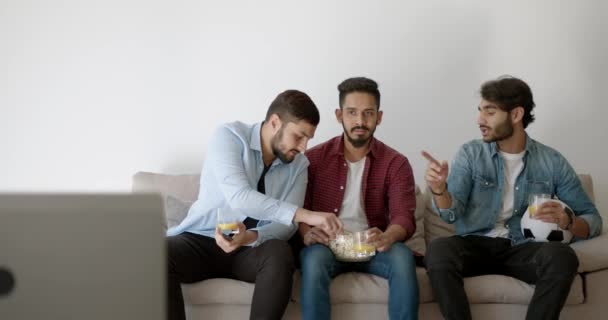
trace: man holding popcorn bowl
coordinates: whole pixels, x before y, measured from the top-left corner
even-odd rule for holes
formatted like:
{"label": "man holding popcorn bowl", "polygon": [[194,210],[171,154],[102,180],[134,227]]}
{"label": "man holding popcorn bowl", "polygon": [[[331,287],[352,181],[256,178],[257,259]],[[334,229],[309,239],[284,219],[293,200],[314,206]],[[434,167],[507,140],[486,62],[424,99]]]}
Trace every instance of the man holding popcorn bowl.
{"label": "man holding popcorn bowl", "polygon": [[331,279],[342,273],[354,271],[373,274],[387,279],[389,286],[388,314],[390,319],[418,319],[418,287],[415,270],[415,263],[412,251],[402,242],[412,236],[415,230],[414,212],[416,207],[414,178],[411,167],[406,157],[373,137],[376,126],[382,121],[382,113],[379,109],[380,99],[377,83],[368,78],[350,78],[339,84],[339,107],[335,112],[337,120],[344,128],[342,134],[309,150],[306,154],[310,162],[306,195],[304,207],[310,210],[321,210],[325,212],[334,212],[344,224],[344,229],[352,231],[336,235],[300,222],[299,231],[305,246],[300,255],[302,275],[301,290],[302,318],[320,320],[332,318],[329,290]]}

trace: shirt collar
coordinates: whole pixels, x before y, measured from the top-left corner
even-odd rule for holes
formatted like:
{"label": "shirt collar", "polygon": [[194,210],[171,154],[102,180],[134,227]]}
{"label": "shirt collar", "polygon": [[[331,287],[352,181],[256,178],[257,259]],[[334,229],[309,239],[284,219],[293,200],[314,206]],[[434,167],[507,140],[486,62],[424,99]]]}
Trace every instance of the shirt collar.
{"label": "shirt collar", "polygon": [[257,123],[252,127],[251,131],[250,142],[249,140],[250,149],[258,151],[261,153],[262,152],[261,143],[261,129],[263,122],[259,122],[261,123]]}
{"label": "shirt collar", "polygon": [[531,138],[530,138],[528,134],[526,132],[526,141],[525,150],[525,154],[529,154],[529,153],[534,151],[536,147],[535,141]]}
{"label": "shirt collar", "polygon": [[[535,147],[535,144],[533,138],[532,140],[526,132],[525,134],[525,138],[526,140],[524,152],[525,152],[525,155],[529,154],[529,153],[534,151]],[[497,143],[495,141],[490,143],[490,149],[492,158],[493,157],[497,155],[499,150],[498,149]]]}
{"label": "shirt collar", "polygon": [[492,157],[494,157],[498,155],[498,150],[497,143],[494,141],[490,143],[490,152]]}

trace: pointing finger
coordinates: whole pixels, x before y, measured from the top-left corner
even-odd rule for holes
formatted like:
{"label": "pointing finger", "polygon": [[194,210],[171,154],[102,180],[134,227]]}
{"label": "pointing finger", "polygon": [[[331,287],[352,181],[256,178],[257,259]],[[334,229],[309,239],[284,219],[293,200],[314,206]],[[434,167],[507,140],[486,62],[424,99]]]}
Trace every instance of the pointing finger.
{"label": "pointing finger", "polygon": [[437,165],[437,166],[441,166],[441,163],[437,160],[430,154],[427,152],[423,150],[421,153],[422,156],[430,162],[431,162]]}

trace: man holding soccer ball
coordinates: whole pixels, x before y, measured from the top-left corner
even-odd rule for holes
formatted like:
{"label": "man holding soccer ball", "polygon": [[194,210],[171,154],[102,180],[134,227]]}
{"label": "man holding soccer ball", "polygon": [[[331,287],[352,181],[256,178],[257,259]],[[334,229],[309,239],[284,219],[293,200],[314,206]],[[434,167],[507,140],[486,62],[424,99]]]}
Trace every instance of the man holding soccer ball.
{"label": "man holding soccer ball", "polygon": [[601,233],[602,221],[598,211],[585,192],[574,170],[559,152],[530,138],[524,129],[535,120],[532,111],[535,106],[530,88],[524,81],[509,76],[486,82],[481,86],[478,123],[483,138],[463,144],[449,169],[446,161],[440,162],[426,152],[421,153],[428,161],[425,179],[433,195],[433,206],[443,220],[456,225],[457,236],[435,239],[428,247],[425,262],[436,300],[445,319],[472,319],[462,278],[486,274],[500,274],[510,276],[535,285],[535,290],[525,319],[558,319],[577,271],[578,258],[568,244],[557,241],[533,242],[522,233],[521,220],[528,207],[528,196],[532,194],[548,194],[561,200],[565,205],[557,201],[546,201],[536,209],[533,219],[554,224],[572,233],[574,241],[595,237]]}

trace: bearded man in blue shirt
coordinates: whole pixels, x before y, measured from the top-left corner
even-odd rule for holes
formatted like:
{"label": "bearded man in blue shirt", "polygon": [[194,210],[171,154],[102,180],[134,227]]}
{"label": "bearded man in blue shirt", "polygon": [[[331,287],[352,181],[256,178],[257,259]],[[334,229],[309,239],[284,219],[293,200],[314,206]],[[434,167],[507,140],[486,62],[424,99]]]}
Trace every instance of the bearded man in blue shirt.
{"label": "bearded man in blue shirt", "polygon": [[546,202],[537,209],[534,218],[550,223],[557,223],[561,229],[571,231],[575,241],[597,236],[601,233],[602,221],[598,211],[583,189],[575,171],[559,152],[530,138],[524,129],[534,121],[533,110],[535,106],[530,88],[523,80],[510,77],[503,77],[485,83],[481,86],[478,122],[483,140],[475,140],[463,145],[457,154],[449,171],[447,162],[435,160],[430,154],[422,152],[428,163],[425,178],[432,194],[434,208],[444,221],[455,224],[457,236],[437,239],[429,244],[425,262],[436,300],[445,319],[471,319],[471,313],[462,278],[486,274],[498,274],[510,276],[536,286],[527,311],[526,319],[558,319],[577,271],[578,259],[570,245],[559,242],[532,242],[521,232],[521,221],[528,205],[528,196],[532,194],[550,194],[568,205],[564,207],[558,202]]}
{"label": "bearded man in blue shirt", "polygon": [[[277,96],[268,109],[265,120],[260,123],[250,125],[239,122],[229,123],[219,127],[212,137],[204,167],[201,174],[199,198],[191,207],[186,218],[178,225],[168,230],[168,319],[186,319],[181,288],[181,283],[192,283],[213,278],[229,278],[255,283],[250,315],[250,319],[281,319],[291,295],[292,277],[294,266],[292,251],[286,241],[295,233],[297,223],[302,222],[315,225],[332,234],[341,230],[342,224],[333,213],[315,212],[302,208],[306,190],[308,161],[303,154],[319,123],[319,112],[312,100],[305,93],[295,90],[287,90]],[[217,213],[218,209],[230,216],[230,221],[236,224],[238,231],[230,236],[224,235],[218,226]]]}

